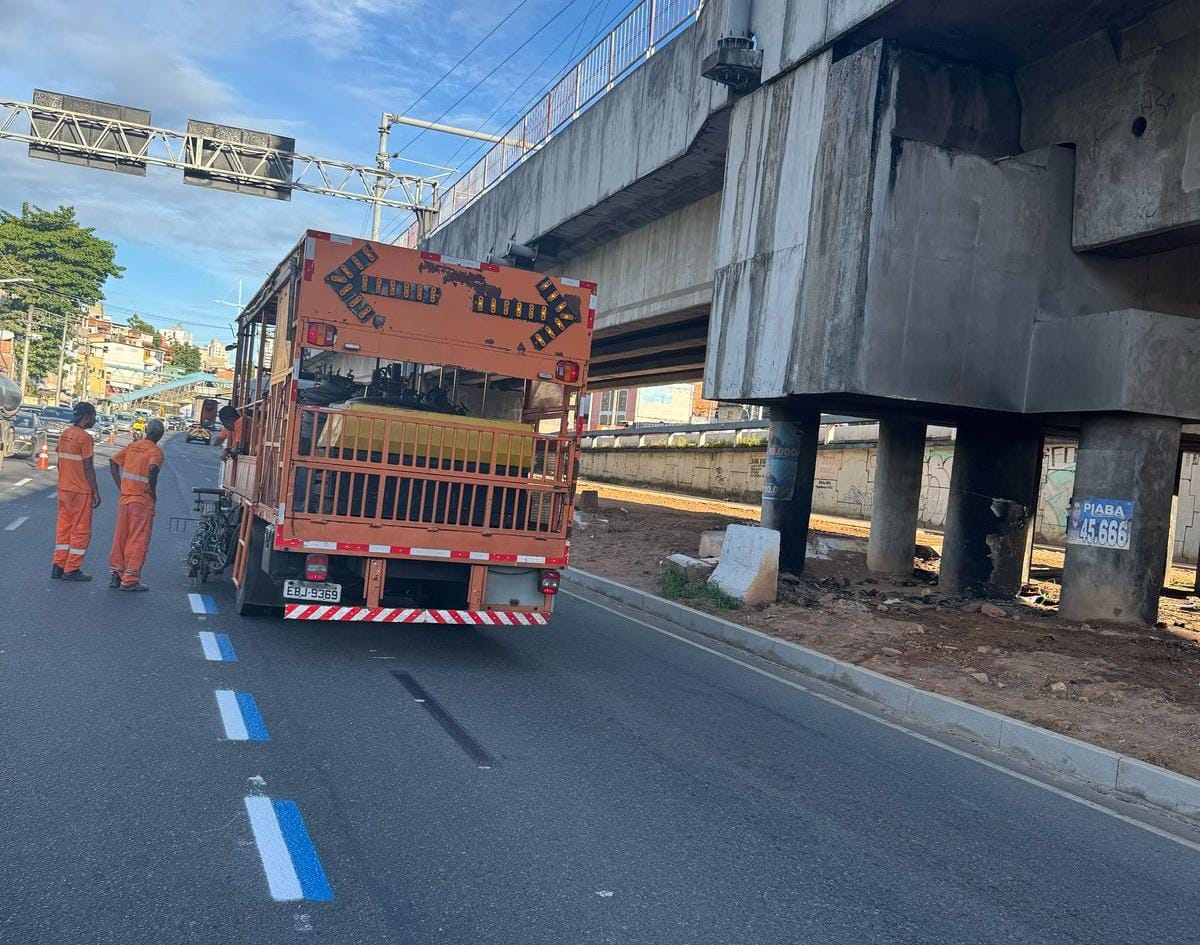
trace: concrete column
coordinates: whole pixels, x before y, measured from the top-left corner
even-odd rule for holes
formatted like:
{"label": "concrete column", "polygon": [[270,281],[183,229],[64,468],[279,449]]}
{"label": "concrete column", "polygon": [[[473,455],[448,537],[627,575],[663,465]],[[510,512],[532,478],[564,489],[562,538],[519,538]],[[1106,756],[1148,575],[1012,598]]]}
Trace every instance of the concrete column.
{"label": "concrete column", "polygon": [[1101,620],[1154,625],[1165,574],[1168,538],[1181,430],[1181,421],[1159,417],[1121,415],[1092,415],[1082,420],[1071,515],[1075,515],[1075,502],[1091,498],[1133,503],[1128,532],[1128,548],[1100,547],[1070,542],[1070,519],[1060,607],[1061,616],[1073,620]]}
{"label": "concrete column", "polygon": [[1043,437],[1037,427],[1015,420],[969,420],[958,425],[957,430],[938,587],[947,593],[1014,597],[1026,579],[1032,529],[1035,522]]}
{"label": "concrete column", "polygon": [[924,469],[926,427],[924,423],[907,419],[886,418],[881,420],[867,556],[867,568],[875,572],[908,574],[912,571],[916,528]]}
{"label": "concrete column", "polygon": [[777,530],[780,534],[780,570],[800,575],[804,569],[818,442],[820,412],[815,410],[799,410],[783,407],[770,407],[770,425],[761,511],[762,526]]}

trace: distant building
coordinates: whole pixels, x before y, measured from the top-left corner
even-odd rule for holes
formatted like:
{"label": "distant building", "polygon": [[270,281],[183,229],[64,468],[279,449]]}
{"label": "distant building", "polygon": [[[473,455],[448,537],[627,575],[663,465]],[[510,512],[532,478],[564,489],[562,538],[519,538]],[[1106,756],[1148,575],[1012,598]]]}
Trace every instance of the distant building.
{"label": "distant building", "polygon": [[598,430],[654,424],[682,425],[692,423],[756,421],[763,417],[763,408],[731,403],[720,403],[703,399],[701,383],[685,383],[638,388],[630,388],[591,392],[585,397],[581,415],[587,418],[586,430]]}
{"label": "distant building", "polygon": [[225,344],[214,337],[202,351],[202,370],[209,373],[215,373],[229,368],[228,354],[225,349]]}
{"label": "distant building", "polygon": [[173,326],[159,331],[164,343],[168,347],[172,347],[193,344],[193,336],[191,332],[186,330],[179,322]]}

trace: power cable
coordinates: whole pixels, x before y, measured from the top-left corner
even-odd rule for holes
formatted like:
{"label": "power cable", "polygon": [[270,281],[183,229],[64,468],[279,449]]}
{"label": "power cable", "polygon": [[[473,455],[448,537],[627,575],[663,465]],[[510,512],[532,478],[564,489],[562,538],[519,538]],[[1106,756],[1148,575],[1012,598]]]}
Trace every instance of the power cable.
{"label": "power cable", "polygon": [[[517,84],[501,104],[486,118],[480,123],[476,130],[480,130],[491,121],[500,110],[508,103],[524,84],[534,75],[559,51],[566,42],[566,36],[562,41],[549,51],[545,57]],[[459,104],[493,74],[497,71],[563,13],[573,5],[573,0],[553,18],[502,62],[446,111],[438,120]],[[381,241],[389,241],[393,235],[403,229],[405,224],[411,223],[408,215],[402,214],[387,227],[381,236]],[[596,30],[592,33],[591,45],[604,30],[614,28],[627,11],[623,9],[621,14],[606,23],[602,14]],[[517,111],[522,115],[550,88],[562,78],[557,72],[554,77],[542,86],[541,90],[530,99],[527,106]],[[569,62],[572,59],[584,26],[599,0],[592,0],[592,4],[578,25],[577,30],[573,30],[576,34],[571,56],[567,57]],[[492,145],[485,143],[473,145],[468,142],[463,142],[446,163],[453,165],[454,160],[464,147],[473,147],[471,158]],[[412,146],[425,132],[424,128],[393,156],[400,156],[404,149]],[[606,0],[604,11],[606,13],[611,0]]]}

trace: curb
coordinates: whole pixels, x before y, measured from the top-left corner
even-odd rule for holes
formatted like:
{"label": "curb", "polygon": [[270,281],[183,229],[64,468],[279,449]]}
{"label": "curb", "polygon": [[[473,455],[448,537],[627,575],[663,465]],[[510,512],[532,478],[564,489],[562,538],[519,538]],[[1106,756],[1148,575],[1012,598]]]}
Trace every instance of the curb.
{"label": "curb", "polygon": [[820,653],[572,567],[563,573],[563,583],[583,588],[805,674],[830,683],[885,706],[902,717],[945,732],[962,735],[989,748],[1000,750],[1055,774],[1064,775],[1091,786],[1137,798],[1155,806],[1187,817],[1200,818],[1200,781],[1116,752],[932,692]]}

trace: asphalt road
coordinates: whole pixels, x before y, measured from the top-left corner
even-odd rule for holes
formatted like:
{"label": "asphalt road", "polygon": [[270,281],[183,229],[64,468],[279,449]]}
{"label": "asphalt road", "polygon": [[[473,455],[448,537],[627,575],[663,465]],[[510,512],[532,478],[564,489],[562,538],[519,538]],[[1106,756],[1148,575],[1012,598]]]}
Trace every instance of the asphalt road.
{"label": "asphalt road", "polygon": [[215,479],[215,451],[170,438],[144,595],[119,595],[103,581],[116,504],[108,478],[86,566],[99,580],[85,586],[50,582],[54,474],[11,461],[0,474],[0,552],[6,583],[0,627],[0,942],[9,943],[414,943],[729,943],[1180,943],[1200,941],[1195,898],[1200,850],[974,761],[578,598],[563,595],[550,630],[301,624],[235,617],[228,583],[188,586],[182,564],[188,533],[169,531],[170,517],[190,515],[190,488]]}

